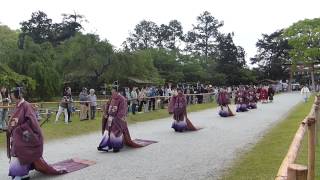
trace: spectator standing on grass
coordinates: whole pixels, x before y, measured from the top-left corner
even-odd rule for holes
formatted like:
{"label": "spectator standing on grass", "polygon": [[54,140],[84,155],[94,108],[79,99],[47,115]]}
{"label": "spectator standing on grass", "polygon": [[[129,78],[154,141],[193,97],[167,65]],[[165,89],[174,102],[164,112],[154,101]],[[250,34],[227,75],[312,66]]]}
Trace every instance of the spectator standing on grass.
{"label": "spectator standing on grass", "polygon": [[64,91],[63,96],[66,96],[67,102],[67,108],[68,118],[68,122],[72,122],[71,119],[71,115],[73,111],[72,100],[73,102],[71,89],[70,87],[66,87]]}
{"label": "spectator standing on grass", "polygon": [[132,97],[131,96],[130,89],[129,88],[125,88],[124,95],[124,96],[127,100],[128,109],[127,112],[128,114],[130,112],[131,104]]}
{"label": "spectator standing on grass", "polygon": [[[142,108],[145,106],[146,102],[146,89],[143,87],[142,87],[140,92],[138,96],[139,102],[140,103],[139,106],[138,111],[141,112],[142,112]],[[146,111],[145,107],[144,110]]]}
{"label": "spectator standing on grass", "polygon": [[80,107],[80,120],[88,120],[88,97],[87,88],[84,87],[80,93],[79,95]]}
{"label": "spectator standing on grass", "polygon": [[160,86],[157,92],[157,95],[160,96],[161,96],[160,99],[160,108],[163,109],[164,109],[164,104],[165,98],[163,97],[165,94],[164,95],[165,91],[164,93],[165,90],[163,85],[161,88]]}
{"label": "spectator standing on grass", "polygon": [[198,95],[197,96],[198,104],[202,104],[203,102],[203,95],[200,95],[203,93],[204,89],[202,86],[202,85],[198,87],[197,92]]}
{"label": "spectator standing on grass", "polygon": [[90,101],[90,112],[91,120],[94,120],[95,118],[96,109],[97,105],[97,98],[95,94],[95,90],[94,89],[90,89],[89,92],[88,100]]}
{"label": "spectator standing on grass", "polygon": [[146,96],[145,100],[146,98],[146,104],[144,106],[144,112],[148,112],[149,110],[149,108],[147,107],[149,107],[151,102],[150,101],[150,87],[147,86],[145,90]]}
{"label": "spectator standing on grass", "polygon": [[191,94],[194,94],[194,89],[191,85],[190,90],[190,104],[194,104],[194,96]]}
{"label": "spectator standing on grass", "polygon": [[139,113],[140,98],[139,98],[141,91],[142,90],[138,87],[136,87],[137,99],[137,105],[136,109]]}
{"label": "spectator standing on grass", "polygon": [[132,110],[132,114],[136,115],[135,114],[136,112],[136,108],[138,103],[138,99],[137,88],[135,87],[133,87],[131,93]]}
{"label": "spectator standing on grass", "polygon": [[154,87],[150,87],[148,93],[149,101],[149,105],[148,110],[151,111],[151,108],[154,112],[155,108],[155,100],[156,92]]}
{"label": "spectator standing on grass", "polygon": [[68,98],[67,96],[63,96],[60,102],[58,111],[56,115],[55,123],[57,123],[61,114],[63,113],[61,112],[64,112],[65,124],[68,124],[68,116],[69,118],[68,113]]}
{"label": "spectator standing on grass", "polygon": [[184,93],[186,96],[188,106],[190,103],[191,105],[191,99],[190,92],[190,88],[189,87],[185,89]]}

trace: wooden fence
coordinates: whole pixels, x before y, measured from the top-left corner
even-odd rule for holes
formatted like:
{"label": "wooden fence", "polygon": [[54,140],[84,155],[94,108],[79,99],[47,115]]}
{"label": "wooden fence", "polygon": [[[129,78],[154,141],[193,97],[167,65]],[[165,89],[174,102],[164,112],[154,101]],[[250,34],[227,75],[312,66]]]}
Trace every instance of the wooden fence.
{"label": "wooden fence", "polygon": [[[318,142],[318,138],[317,137],[316,132],[318,132],[320,118],[319,120],[320,101],[320,97],[318,94],[315,98],[314,103],[309,113],[301,123],[296,133],[287,153],[279,169],[275,180],[315,180],[315,167],[316,151],[315,149]],[[295,164],[296,159],[298,155],[304,136],[307,131],[308,133],[308,165]]]}
{"label": "wooden fence", "polygon": [[[31,103],[40,113],[45,118],[42,124],[48,121],[51,115],[57,113],[60,102],[34,102],[32,103]],[[186,96],[193,97],[194,97],[195,100],[197,96],[202,96],[203,98],[203,103],[207,103],[212,101],[213,99],[210,97],[214,96],[214,93],[202,93],[200,94],[185,94]],[[70,102],[76,107],[76,109],[75,113],[79,113],[80,116],[80,103],[87,103],[88,105],[87,109],[88,113],[89,119],[91,119],[91,115],[90,110],[91,112],[90,104],[91,106],[90,101],[74,101]],[[171,96],[156,96],[152,97],[145,97],[144,100],[148,102],[148,100],[153,99],[155,99],[156,107],[156,108],[160,108],[160,105],[156,103],[161,100],[162,101],[171,98]],[[96,111],[101,113],[103,104],[105,104],[109,99],[108,97],[107,99],[99,100],[96,101],[98,105]],[[1,106],[0,104],[0,108],[11,109],[15,108],[12,104],[8,106]],[[138,99],[131,99],[131,101],[136,100],[140,100]]]}

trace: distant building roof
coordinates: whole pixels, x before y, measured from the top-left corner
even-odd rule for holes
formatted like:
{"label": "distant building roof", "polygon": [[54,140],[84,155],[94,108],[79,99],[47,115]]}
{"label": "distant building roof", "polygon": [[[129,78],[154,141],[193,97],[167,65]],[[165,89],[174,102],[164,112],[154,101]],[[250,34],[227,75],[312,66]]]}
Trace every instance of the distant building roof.
{"label": "distant building roof", "polygon": [[276,84],[279,82],[269,79],[264,79],[258,82],[261,83],[267,83]]}
{"label": "distant building roof", "polygon": [[148,80],[143,80],[136,78],[132,77],[128,77],[128,80],[132,81],[139,84],[152,84],[154,83]]}

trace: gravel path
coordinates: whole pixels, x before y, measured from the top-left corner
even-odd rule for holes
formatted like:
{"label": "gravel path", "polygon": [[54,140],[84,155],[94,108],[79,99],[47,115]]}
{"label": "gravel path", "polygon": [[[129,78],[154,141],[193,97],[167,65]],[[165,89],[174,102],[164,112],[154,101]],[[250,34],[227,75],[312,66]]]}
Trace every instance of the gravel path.
{"label": "gravel path", "polygon": [[[249,147],[259,139],[267,129],[274,125],[289,112],[289,110],[301,101],[301,97],[296,93],[276,95],[274,103],[266,104],[259,104],[258,109],[245,113],[237,113],[235,117],[227,118],[220,118],[217,113],[218,109],[211,109],[199,112],[189,114],[191,121],[197,126],[205,128],[196,132],[176,133],[170,128],[172,120],[168,118],[135,124],[129,126],[132,137],[159,141],[160,142],[140,149],[125,148],[119,153],[102,153],[97,151],[96,147],[100,140],[100,133],[98,132],[82,136],[55,141],[45,144],[45,159],[51,163],[63,160],[68,158],[77,157],[97,161],[97,164],[76,172],[60,176],[53,177],[45,176],[36,172],[32,172],[32,179],[79,180],[105,180],[109,179],[120,180],[132,180],[136,179],[140,180],[153,179],[166,180],[187,179],[185,180],[217,179],[223,170],[230,165],[233,160],[240,152]],[[8,162],[5,152],[0,151],[0,179],[3,180],[7,179]]]}

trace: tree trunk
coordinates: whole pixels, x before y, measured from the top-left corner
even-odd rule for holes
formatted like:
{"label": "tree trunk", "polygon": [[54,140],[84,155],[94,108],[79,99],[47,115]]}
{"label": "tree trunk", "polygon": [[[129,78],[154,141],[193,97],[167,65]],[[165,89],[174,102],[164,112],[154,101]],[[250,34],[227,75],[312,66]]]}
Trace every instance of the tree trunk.
{"label": "tree trunk", "polygon": [[311,66],[311,75],[312,87],[312,91],[315,91],[315,85],[314,72],[314,63],[312,63]]}
{"label": "tree trunk", "polygon": [[292,65],[288,68],[290,68],[289,71],[290,75],[289,76],[288,91],[291,92],[292,90],[292,84],[293,74],[292,69]]}

